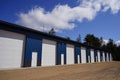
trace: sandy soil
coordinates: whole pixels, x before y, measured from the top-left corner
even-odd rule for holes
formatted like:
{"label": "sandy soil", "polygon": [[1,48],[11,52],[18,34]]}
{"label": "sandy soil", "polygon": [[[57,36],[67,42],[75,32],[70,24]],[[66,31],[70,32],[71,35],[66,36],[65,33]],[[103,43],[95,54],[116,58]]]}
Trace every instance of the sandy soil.
{"label": "sandy soil", "polygon": [[0,70],[0,80],[120,80],[120,62],[106,62],[102,63],[98,63],[88,64],[71,65],[59,66],[49,67],[45,67],[29,68],[16,69],[12,70],[14,69],[8,70]]}

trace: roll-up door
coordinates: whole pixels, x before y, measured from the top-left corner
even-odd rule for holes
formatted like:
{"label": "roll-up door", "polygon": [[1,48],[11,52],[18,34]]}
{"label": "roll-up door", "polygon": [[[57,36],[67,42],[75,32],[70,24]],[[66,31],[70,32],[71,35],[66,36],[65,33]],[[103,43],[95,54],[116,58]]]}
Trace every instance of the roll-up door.
{"label": "roll-up door", "polygon": [[86,48],[85,47],[81,47],[81,60],[82,58],[81,62],[83,63],[86,63]]}
{"label": "roll-up door", "polygon": [[98,62],[100,62],[100,51],[97,52],[98,58]]}
{"label": "roll-up door", "polygon": [[105,62],[105,52],[101,53],[103,54],[103,62]]}
{"label": "roll-up door", "polygon": [[0,30],[0,68],[18,68],[22,66],[23,56],[22,58],[24,51],[24,46],[25,36],[21,34],[16,33],[2,30]]}
{"label": "roll-up door", "polygon": [[56,58],[56,42],[54,41],[43,39],[42,46],[42,66],[50,66],[55,65],[56,60],[55,56]]}
{"label": "roll-up door", "polygon": [[93,58],[97,56],[93,56],[96,54],[94,54],[94,50],[92,49],[91,49],[91,63],[94,63],[96,61],[94,59],[96,58]]}
{"label": "roll-up door", "polygon": [[69,44],[67,44],[67,64],[74,64],[74,46]]}

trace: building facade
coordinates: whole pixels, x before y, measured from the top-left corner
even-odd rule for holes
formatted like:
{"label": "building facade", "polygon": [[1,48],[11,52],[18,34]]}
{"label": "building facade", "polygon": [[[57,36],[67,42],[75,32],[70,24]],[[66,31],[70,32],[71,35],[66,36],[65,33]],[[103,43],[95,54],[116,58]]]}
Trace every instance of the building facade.
{"label": "building facade", "polygon": [[90,63],[101,62],[112,61],[112,58],[111,53],[103,50],[94,48],[77,42],[76,41],[68,40],[67,39],[45,33],[31,29],[21,26],[9,23],[4,21],[0,21],[0,69],[5,68],[16,68],[27,67],[46,66],[51,66],[60,65],[71,64]]}

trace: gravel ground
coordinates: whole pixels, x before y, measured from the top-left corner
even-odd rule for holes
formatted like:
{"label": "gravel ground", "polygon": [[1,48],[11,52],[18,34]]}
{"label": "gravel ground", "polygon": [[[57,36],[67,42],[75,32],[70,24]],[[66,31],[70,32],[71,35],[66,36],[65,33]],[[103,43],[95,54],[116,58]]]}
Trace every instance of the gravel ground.
{"label": "gravel ground", "polygon": [[57,66],[51,67],[45,67],[29,68],[16,69],[0,70],[0,80],[120,80],[120,62],[103,62],[101,63],[85,64],[81,64],[77,65],[79,64],[71,65]]}

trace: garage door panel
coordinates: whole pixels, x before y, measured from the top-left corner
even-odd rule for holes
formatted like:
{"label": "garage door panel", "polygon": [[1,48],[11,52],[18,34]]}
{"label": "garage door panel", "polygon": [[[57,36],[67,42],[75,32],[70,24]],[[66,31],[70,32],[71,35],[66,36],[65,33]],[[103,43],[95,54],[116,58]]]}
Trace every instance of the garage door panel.
{"label": "garage door panel", "polygon": [[94,58],[95,56],[94,51],[95,50],[91,49],[91,63],[94,63],[95,62]]}
{"label": "garage door panel", "polygon": [[104,52],[102,53],[103,57],[103,62],[105,62],[105,53]]}
{"label": "garage door panel", "polygon": [[3,45],[1,46],[0,47],[0,56],[1,54],[0,59],[0,68],[8,68],[21,67],[22,56],[23,52],[23,48],[24,44],[25,36],[20,34],[7,31],[1,30],[0,31],[0,45]]}
{"label": "garage door panel", "polygon": [[67,44],[67,64],[74,64],[74,46],[69,44]]}
{"label": "garage door panel", "polygon": [[55,61],[56,57],[55,59],[56,55],[56,42],[54,41],[43,39],[42,48],[42,66],[50,66],[55,65]]}
{"label": "garage door panel", "polygon": [[99,50],[97,54],[98,56],[98,62],[100,62],[100,52]]}
{"label": "garage door panel", "polygon": [[85,47],[81,47],[81,61],[82,63],[86,63],[86,48]]}

